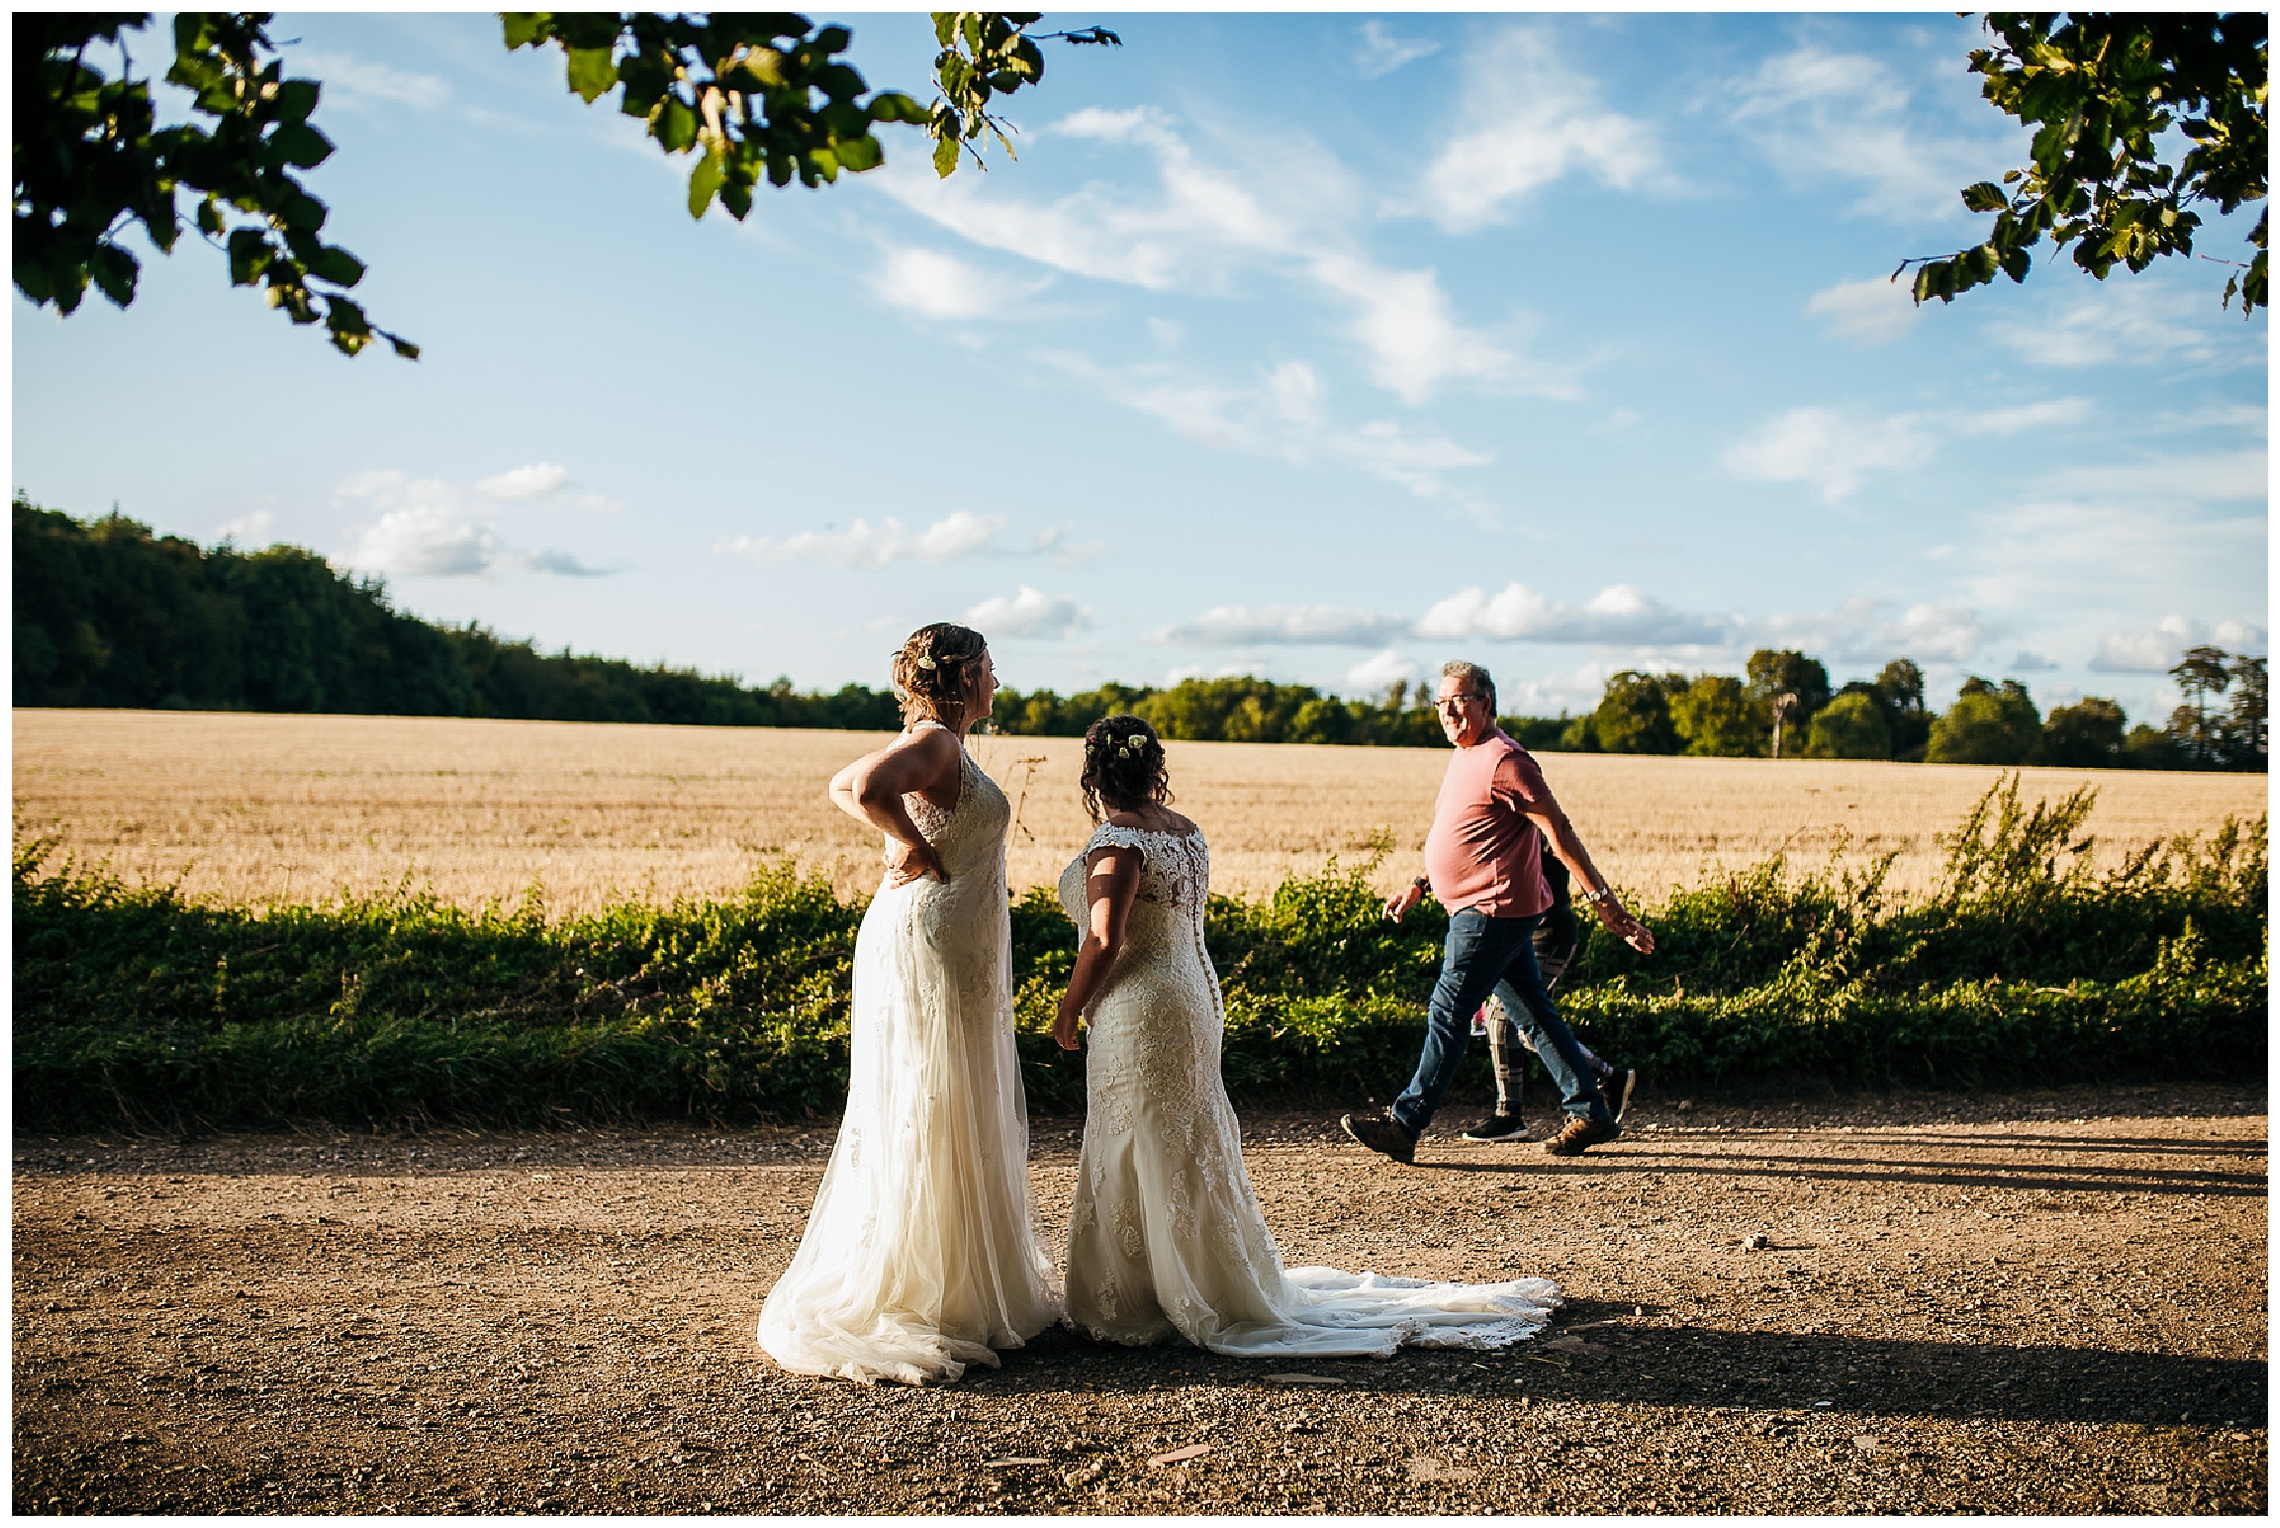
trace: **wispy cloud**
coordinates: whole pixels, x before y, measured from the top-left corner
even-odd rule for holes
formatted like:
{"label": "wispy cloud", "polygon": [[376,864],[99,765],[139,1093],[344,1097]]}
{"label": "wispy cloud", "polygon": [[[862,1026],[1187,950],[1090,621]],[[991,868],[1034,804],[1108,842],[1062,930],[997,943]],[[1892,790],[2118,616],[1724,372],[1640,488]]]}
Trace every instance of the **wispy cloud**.
{"label": "wispy cloud", "polygon": [[1776,169],[1793,182],[1811,185],[1851,183],[1861,189],[1852,211],[1896,222],[1950,222],[1966,217],[1957,189],[2015,161],[2018,135],[1994,129],[1968,136],[1932,124],[1946,119],[1923,103],[1930,80],[1912,85],[1885,63],[1862,54],[1831,52],[1809,44],[1765,60],[1753,74],[1730,87],[1733,123]]}
{"label": "wispy cloud", "polygon": [[2093,408],[2086,398],[2061,398],[2005,407],[1880,415],[1824,405],[1798,406],[1770,420],[1721,454],[1721,466],[1734,477],[1752,481],[1797,482],[1810,486],[1825,503],[1838,504],[1856,493],[1873,473],[1911,470],[1929,461],[1944,439],[1963,437],[2010,437],[2030,430],[2077,425],[2088,418]]}
{"label": "wispy cloud", "polygon": [[1826,503],[1838,503],[1857,492],[1870,473],[1911,469],[1929,459],[1937,443],[1915,415],[1876,417],[1816,405],[1794,408],[1772,420],[1722,454],[1721,463],[1731,475],[1750,481],[1801,482],[1813,488]]}
{"label": "wispy cloud", "polygon": [[266,510],[255,510],[245,515],[234,518],[219,527],[219,539],[239,545],[253,545],[268,534],[275,524],[273,513]]}
{"label": "wispy cloud", "polygon": [[2261,449],[2248,451],[2181,453],[2094,465],[2070,466],[2052,475],[2051,486],[2058,492],[2147,502],[2206,502],[2265,501],[2270,485],[2268,453]]}
{"label": "wispy cloud", "polygon": [[1567,397],[1575,386],[1559,368],[1527,358],[1462,320],[1433,269],[1391,267],[1362,253],[1355,240],[1357,209],[1370,205],[1366,188],[1316,144],[1287,137],[1273,144],[1271,175],[1243,169],[1263,159],[1259,143],[1245,140],[1242,154],[1198,153],[1167,113],[1152,106],[1120,110],[1086,108],[1052,125],[1046,134],[1130,151],[1146,159],[1154,173],[1087,185],[1050,203],[1032,203],[972,176],[946,182],[915,169],[881,171],[877,183],[909,207],[978,246],[1016,255],[1056,271],[1163,292],[1231,294],[1247,277],[1283,281],[1341,314],[1343,337],[1357,348],[1370,379],[1410,404],[1421,404],[1452,382]]}
{"label": "wispy cloud", "polygon": [[1091,625],[1087,609],[1071,599],[1049,595],[1025,583],[1011,596],[995,596],[974,606],[965,613],[964,621],[990,638],[1047,638],[1063,636]]}
{"label": "wispy cloud", "polygon": [[450,98],[449,86],[442,79],[344,55],[294,49],[287,56],[287,70],[292,76],[321,79],[324,107],[328,110],[369,111],[388,106],[407,106],[426,111],[442,107]]}
{"label": "wispy cloud", "polygon": [[491,498],[505,500],[522,500],[543,497],[568,486],[572,479],[568,469],[551,461],[523,465],[477,482],[475,488],[478,493]]}
{"label": "wispy cloud", "polygon": [[1617,190],[1632,190],[1662,175],[1661,154],[1648,124],[1604,105],[1596,81],[1565,66],[1538,28],[1511,28],[1471,50],[1458,127],[1424,174],[1422,209],[1448,232],[1468,232],[1506,219],[1529,193],[1570,175],[1585,175]]}
{"label": "wispy cloud", "polygon": [[1581,607],[1556,601],[1516,581],[1492,596],[1480,587],[1464,589],[1434,604],[1416,624],[1417,637],[1440,640],[1493,640],[1657,646],[1719,644],[1732,625],[1728,618],[1691,615],[1659,603],[1632,585],[1609,585]]}
{"label": "wispy cloud", "polygon": [[999,317],[1030,300],[1050,284],[1048,280],[1017,281],[987,272],[950,254],[922,248],[905,247],[889,249],[871,283],[874,294],[890,305],[929,319],[952,321]]}
{"label": "wispy cloud", "polygon": [[1807,313],[1824,318],[1826,331],[1832,336],[1865,345],[1885,344],[1903,337],[1913,329],[1920,315],[1907,285],[1880,277],[1839,283],[1814,294],[1807,303]]}
{"label": "wispy cloud", "polygon": [[1327,389],[1312,365],[1290,360],[1240,386],[1207,380],[1161,363],[1112,369],[1077,354],[1044,353],[1041,359],[1091,384],[1114,401],[1155,418],[1183,436],[1215,449],[1280,459],[1296,466],[1346,466],[1426,497],[1455,497],[1449,474],[1488,464],[1493,458],[1432,432],[1381,418],[1353,426],[1332,421],[1327,405]]}
{"label": "wispy cloud", "polygon": [[2267,353],[2263,335],[2217,307],[2208,288],[2141,276],[2104,282],[2094,290],[2040,303],[2033,313],[1987,323],[1986,333],[2029,363],[2066,368],[2230,361],[2240,365],[2263,364]]}
{"label": "wispy cloud", "polygon": [[1414,623],[1405,616],[1328,605],[1255,607],[1232,605],[1212,608],[1192,621],[1165,629],[1157,635],[1160,641],[1213,646],[1314,644],[1354,646],[1374,645],[1408,635]]}
{"label": "wispy cloud", "polygon": [[781,538],[740,536],[723,543],[719,549],[768,561],[816,559],[855,569],[876,570],[902,561],[941,562],[984,554],[998,549],[998,537],[1008,523],[1003,516],[979,516],[961,509],[916,531],[894,516],[884,517],[876,526],[859,517],[845,530],[805,531]]}
{"label": "wispy cloud", "polygon": [[1437,39],[1418,37],[1399,37],[1381,20],[1373,18],[1363,22],[1357,30],[1358,43],[1351,60],[1355,72],[1365,79],[1377,79],[1441,50],[1443,44]]}

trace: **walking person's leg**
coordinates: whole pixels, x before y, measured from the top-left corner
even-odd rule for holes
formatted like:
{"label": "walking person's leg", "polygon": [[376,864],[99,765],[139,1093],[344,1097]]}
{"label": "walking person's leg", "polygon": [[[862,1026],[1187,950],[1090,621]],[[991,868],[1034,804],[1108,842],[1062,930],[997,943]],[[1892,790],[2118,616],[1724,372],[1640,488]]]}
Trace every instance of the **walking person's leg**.
{"label": "walking person's leg", "polygon": [[1464,1139],[1479,1142],[1523,1141],[1531,1138],[1521,1112],[1527,1050],[1500,997],[1509,987],[1501,982],[1486,1007],[1486,1028],[1497,1095],[1491,1116],[1464,1133]]}
{"label": "walking person's leg", "polygon": [[1562,1095],[1562,1106],[1571,1123],[1546,1146],[1548,1151],[1568,1156],[1600,1141],[1615,1139],[1621,1132],[1577,1041],[1559,1016],[1537,969],[1532,946],[1524,944],[1505,974],[1521,1003],[1511,1016],[1536,1051]]}
{"label": "walking person's leg", "polygon": [[[1556,906],[1536,929],[1532,942],[1542,983],[1547,994],[1556,993],[1558,984],[1580,947],[1581,932],[1571,907]],[[1616,1121],[1623,1119],[1639,1078],[1635,1069],[1619,1068],[1604,1060],[1578,1038],[1577,1049],[1591,1068]],[[1496,1002],[1508,1015],[1519,1011],[1523,1004],[1508,980],[1496,988]],[[1531,1053],[1536,1049],[1525,1032],[1513,1031]],[[1517,1077],[1524,1069],[1517,1064],[1512,1068]]]}
{"label": "walking person's leg", "polygon": [[1466,910],[1450,916],[1442,968],[1429,1002],[1427,1033],[1414,1077],[1381,1118],[1349,1115],[1341,1121],[1348,1134],[1365,1146],[1406,1161],[1453,1083],[1468,1044],[1470,1016],[1483,1003],[1517,953],[1526,950],[1535,918],[1501,919]]}

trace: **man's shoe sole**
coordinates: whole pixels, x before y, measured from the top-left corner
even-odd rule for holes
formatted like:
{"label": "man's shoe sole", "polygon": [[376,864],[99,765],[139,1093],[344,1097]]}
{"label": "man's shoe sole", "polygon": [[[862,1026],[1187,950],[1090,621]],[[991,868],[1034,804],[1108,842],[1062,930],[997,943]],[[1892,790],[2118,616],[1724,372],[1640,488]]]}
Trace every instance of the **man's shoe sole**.
{"label": "man's shoe sole", "polygon": [[1468,1143],[1481,1144],[1497,1144],[1526,1142],[1533,1138],[1529,1129],[1524,1126],[1508,1133],[1495,1135],[1485,1135],[1468,1132],[1461,1134],[1460,1139]]}
{"label": "man's shoe sole", "polygon": [[1565,1143],[1556,1137],[1546,1143],[1545,1148],[1548,1154],[1564,1158],[1579,1156],[1594,1146],[1606,1144],[1621,1138],[1623,1132],[1620,1125],[1612,1125],[1608,1134],[1589,1140],[1580,1140],[1572,1144]]}
{"label": "man's shoe sole", "polygon": [[1356,1129],[1351,1114],[1340,1118],[1341,1129],[1357,1144],[1370,1151],[1406,1165],[1413,1165],[1415,1141],[1410,1141],[1408,1153],[1388,1151],[1364,1138]]}

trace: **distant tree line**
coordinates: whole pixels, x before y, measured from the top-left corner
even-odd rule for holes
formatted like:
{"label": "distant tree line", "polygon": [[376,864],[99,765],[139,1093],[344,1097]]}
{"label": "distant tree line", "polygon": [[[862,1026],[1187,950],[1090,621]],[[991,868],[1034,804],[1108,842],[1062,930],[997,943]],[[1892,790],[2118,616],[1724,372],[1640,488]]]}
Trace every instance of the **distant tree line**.
{"label": "distant tree line", "polygon": [[1748,661],[1745,677],[1624,671],[1611,676],[1594,711],[1563,721],[1556,744],[1522,741],[1532,747],[1617,753],[1915,760],[1979,764],[2263,770],[2268,767],[2267,660],[2200,645],[2169,672],[2186,696],[2164,727],[2129,726],[2123,709],[2112,700],[2092,696],[2042,715],[2020,682],[1968,676],[1944,714],[1926,709],[1922,671],[1912,660],[1894,659],[1874,678],[1832,689],[1824,664],[1795,650],[1759,649]]}
{"label": "distant tree line", "polygon": [[463,716],[561,720],[878,729],[900,725],[893,695],[852,684],[833,694],[796,694],[787,679],[758,689],[687,670],[535,649],[479,627],[435,625],[395,611],[380,582],[339,575],[317,554],[283,544],[249,554],[225,545],[209,551],[116,514],[83,523],[16,497],[13,503],[13,702],[19,706],[84,706]]}
{"label": "distant tree line", "polygon": [[[13,501],[13,704],[418,715],[884,730],[900,725],[894,693],[851,683],[832,693],[796,693],[786,678],[761,688],[688,670],[536,649],[475,626],[435,625],[394,610],[380,581],[341,575],[315,553],[282,544],[251,553],[161,535],[116,513],[87,523],[18,498]],[[1758,650],[1743,675],[1617,672],[1594,711],[1575,717],[1501,716],[1500,725],[1530,750],[2252,770],[2267,768],[2266,660],[2196,646],[2171,673],[2186,697],[2163,728],[2129,724],[2119,704],[2095,696],[2041,715],[2020,683],[1968,677],[1944,714],[1927,710],[1921,668],[1906,658],[1887,663],[1876,679],[1832,687],[1824,664],[1795,650]],[[1396,682],[1375,699],[1343,699],[1307,686],[1240,676],[1149,687],[1112,683],[1064,697],[1049,689],[999,692],[991,723],[1008,735],[1076,736],[1104,715],[1138,713],[1169,739],[1445,747],[1429,684]]]}

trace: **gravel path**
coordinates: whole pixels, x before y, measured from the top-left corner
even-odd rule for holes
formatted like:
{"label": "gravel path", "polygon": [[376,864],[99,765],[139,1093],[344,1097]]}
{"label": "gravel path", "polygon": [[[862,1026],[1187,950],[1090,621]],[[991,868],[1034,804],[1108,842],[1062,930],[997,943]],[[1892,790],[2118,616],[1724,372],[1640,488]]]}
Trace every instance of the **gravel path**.
{"label": "gravel path", "polygon": [[[751,1339],[759,1299],[789,1259],[830,1143],[829,1129],[238,1137],[202,1141],[16,1138],[13,1180],[14,1509],[20,1512],[422,1511],[873,1512],[2266,1512],[2266,1109],[2262,1086],[1854,1097],[1748,1107],[1637,1106],[1626,1139],[1575,1161],[1429,1136],[1413,1169],[1367,1157],[1318,1114],[1247,1117],[1248,1163],[1288,1259],[1451,1279],[1551,1275],[1570,1301],[1548,1340],[1500,1355],[1409,1351],[1389,1361],[1245,1362],[1188,1349],[1106,1350],[1057,1331],[952,1387],[866,1389],[781,1375]],[[1074,1170],[1075,1122],[1037,1122],[1033,1169],[1048,1226],[1064,1217]]]}

